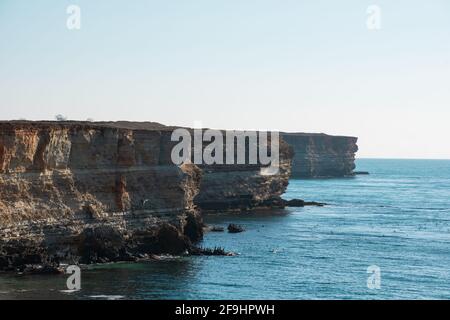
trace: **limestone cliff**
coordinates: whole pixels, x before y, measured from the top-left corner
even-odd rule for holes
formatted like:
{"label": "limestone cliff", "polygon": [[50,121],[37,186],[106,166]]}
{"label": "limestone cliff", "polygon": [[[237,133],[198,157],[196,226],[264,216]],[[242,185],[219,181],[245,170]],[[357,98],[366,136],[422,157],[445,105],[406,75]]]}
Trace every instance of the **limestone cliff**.
{"label": "limestone cliff", "polygon": [[280,135],[287,143],[293,147],[294,155],[292,166],[292,177],[302,177],[306,178],[323,177],[341,177],[351,175],[355,167],[355,154],[358,150],[356,137],[334,136],[323,134],[293,133],[284,133]]}
{"label": "limestone cliff", "polygon": [[192,243],[202,237],[202,223],[198,208],[205,210],[249,209],[259,206],[276,206],[288,183],[292,153],[288,145],[282,143],[280,153],[281,157],[279,174],[272,176],[262,175],[260,165],[195,166],[189,163],[178,167],[172,163],[170,155],[174,142],[170,140],[172,128],[153,123],[21,122],[0,122],[0,270],[22,270],[29,264],[56,265],[63,263],[86,263],[131,260],[150,254],[167,253],[178,254],[192,249]]}
{"label": "limestone cliff", "polygon": [[202,170],[202,180],[199,194],[195,197],[194,202],[204,212],[218,212],[226,210],[232,210],[236,211],[267,207],[271,208],[276,207],[285,207],[281,200],[281,196],[287,188],[291,171],[291,163],[293,154],[292,149],[289,145],[280,139],[279,152],[279,158],[278,173],[267,175],[263,174],[264,167],[260,165],[228,165],[200,166]]}
{"label": "limestone cliff", "polygon": [[[291,165],[293,154],[291,146],[281,139],[279,143],[279,172],[274,175],[266,175],[262,174],[263,167],[260,165],[240,164],[228,165],[198,165],[202,170],[202,175],[199,194],[195,197],[194,202],[202,212],[215,212],[249,210],[255,208],[284,206],[281,201],[281,196],[287,188],[291,171]],[[158,123],[144,122],[130,122],[122,121],[108,123],[108,125],[133,129],[147,129],[156,128],[175,129],[178,127],[166,127]],[[166,153],[169,154],[168,146],[172,147],[174,143],[166,140]],[[248,140],[244,150],[248,156],[250,146]],[[270,133],[268,136],[268,151],[270,154]],[[221,131],[224,137],[227,131]],[[203,148],[208,145],[205,141]],[[224,147],[224,153],[227,153]],[[190,129],[192,136],[192,129]]]}
{"label": "limestone cliff", "polygon": [[168,133],[162,130],[133,130],[83,123],[0,123],[0,269],[12,269],[29,264],[71,262],[101,262],[133,259],[139,254],[164,252],[179,253],[187,249],[190,241],[199,236],[201,226],[192,201],[199,189],[201,171],[194,166],[175,167],[163,152]]}

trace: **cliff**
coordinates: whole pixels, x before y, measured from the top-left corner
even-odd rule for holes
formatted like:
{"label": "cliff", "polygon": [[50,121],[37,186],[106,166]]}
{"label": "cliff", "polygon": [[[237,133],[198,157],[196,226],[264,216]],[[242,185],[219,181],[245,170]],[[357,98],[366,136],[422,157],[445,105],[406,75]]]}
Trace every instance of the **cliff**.
{"label": "cliff", "polygon": [[293,133],[282,133],[281,136],[288,144],[292,146],[294,152],[294,156],[292,164],[292,177],[308,178],[323,177],[340,177],[352,175],[355,165],[355,154],[358,150],[356,137],[334,136],[323,134]]}
{"label": "cliff", "polygon": [[256,208],[262,208],[285,207],[281,200],[281,195],[286,191],[291,173],[291,164],[293,155],[292,148],[282,140],[280,140],[279,149],[279,156],[278,173],[267,175],[262,173],[263,167],[258,165],[199,165],[202,170],[202,180],[199,193],[194,199],[194,203],[204,212],[213,212],[250,210]]}
{"label": "cliff", "polygon": [[194,166],[175,166],[163,151],[170,135],[162,130],[131,130],[91,124],[63,123],[0,123],[0,269],[22,268],[27,264],[57,265],[61,262],[82,263],[129,260],[146,253],[179,253],[188,249],[191,241],[201,236],[201,222],[194,208],[193,199],[199,190],[200,170]]}
{"label": "cliff", "polygon": [[[279,172],[274,175],[267,175],[261,174],[262,166],[245,164],[243,165],[236,164],[232,165],[209,165],[199,164],[198,166],[202,171],[202,175],[199,194],[195,197],[194,202],[202,212],[216,212],[249,210],[256,208],[284,206],[281,202],[281,195],[286,191],[291,173],[291,165],[293,154],[292,147],[281,139],[279,143]],[[163,128],[166,130],[172,130],[180,127],[169,127],[158,123],[150,122],[136,122],[121,121],[104,123],[110,126],[132,129],[146,129]],[[270,134],[268,137],[268,149],[270,154]],[[247,141],[246,148],[246,153],[249,153],[249,145]],[[221,133],[225,136],[227,131],[221,130]],[[210,143],[204,142],[203,149]],[[175,144],[166,143],[171,147]],[[224,153],[226,153],[226,148],[224,147]],[[190,160],[194,163],[194,158]],[[191,133],[193,129],[189,129]]]}
{"label": "cliff", "polygon": [[170,156],[174,143],[170,139],[172,128],[154,123],[19,122],[0,122],[0,270],[22,270],[28,265],[58,265],[62,263],[87,263],[132,260],[152,254],[167,253],[177,254],[192,250],[194,243],[202,237],[202,220],[198,210],[240,210],[263,206],[277,206],[288,182],[292,154],[288,145],[282,143],[279,174],[271,176],[261,174],[261,166],[250,165],[198,166],[191,164],[177,166],[172,163]]}

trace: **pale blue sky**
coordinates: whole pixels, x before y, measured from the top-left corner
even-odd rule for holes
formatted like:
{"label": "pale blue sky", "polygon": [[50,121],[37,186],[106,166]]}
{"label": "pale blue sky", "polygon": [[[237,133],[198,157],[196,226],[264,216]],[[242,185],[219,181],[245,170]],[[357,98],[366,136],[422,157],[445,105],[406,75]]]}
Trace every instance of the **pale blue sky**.
{"label": "pale blue sky", "polygon": [[[58,112],[72,119],[156,121],[167,124],[193,126],[195,121],[201,121],[206,127],[237,129],[270,129],[352,135],[360,137],[360,157],[450,158],[450,0],[395,0],[375,1],[357,0],[329,1],[271,0],[220,0],[115,1],[109,0],[50,1],[0,0],[0,119],[52,119]],[[371,31],[366,28],[366,8],[372,4],[379,5],[382,10],[382,30]],[[81,7],[81,30],[71,31],[66,28],[66,9],[71,3]]]}

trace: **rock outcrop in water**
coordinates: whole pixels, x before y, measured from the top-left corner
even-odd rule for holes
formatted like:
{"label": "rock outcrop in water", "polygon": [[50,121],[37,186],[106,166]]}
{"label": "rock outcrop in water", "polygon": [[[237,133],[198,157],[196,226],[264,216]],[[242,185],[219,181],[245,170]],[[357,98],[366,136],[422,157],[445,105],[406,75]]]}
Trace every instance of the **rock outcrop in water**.
{"label": "rock outcrop in water", "polygon": [[358,149],[356,137],[338,136],[334,136],[323,134],[295,133],[282,133],[281,136],[288,144],[292,146],[294,152],[294,156],[292,164],[292,177],[308,178],[331,177],[340,177],[352,175],[355,168],[355,154]]}
{"label": "rock outcrop in water", "polygon": [[263,176],[259,165],[237,165],[204,167],[191,164],[177,166],[172,163],[170,155],[174,142],[170,141],[172,128],[152,123],[4,122],[0,124],[0,270],[23,270],[28,265],[56,266],[61,263],[87,263],[134,260],[142,255],[164,253],[178,254],[191,250],[198,252],[191,244],[202,237],[202,220],[197,207],[204,210],[239,210],[262,206],[276,206],[288,183],[292,153],[287,145],[282,143],[279,175]]}

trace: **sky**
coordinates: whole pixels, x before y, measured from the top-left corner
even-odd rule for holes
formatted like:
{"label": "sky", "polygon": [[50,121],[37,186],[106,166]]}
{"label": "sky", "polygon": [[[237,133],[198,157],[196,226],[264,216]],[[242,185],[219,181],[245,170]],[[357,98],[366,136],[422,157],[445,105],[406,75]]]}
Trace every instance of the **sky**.
{"label": "sky", "polygon": [[[170,125],[194,126],[199,123],[209,128],[278,130],[296,132],[319,132],[360,137],[358,157],[399,158],[450,158],[450,1],[446,0],[371,0],[313,0],[179,0],[155,1],[93,0],[53,1],[0,0],[0,120],[21,119],[36,120],[53,119],[56,114],[63,114],[69,119],[155,121]],[[77,5],[81,11],[80,30],[67,29],[68,5]],[[366,11],[371,4],[380,9],[379,29],[368,28],[367,21],[374,16]]]}

